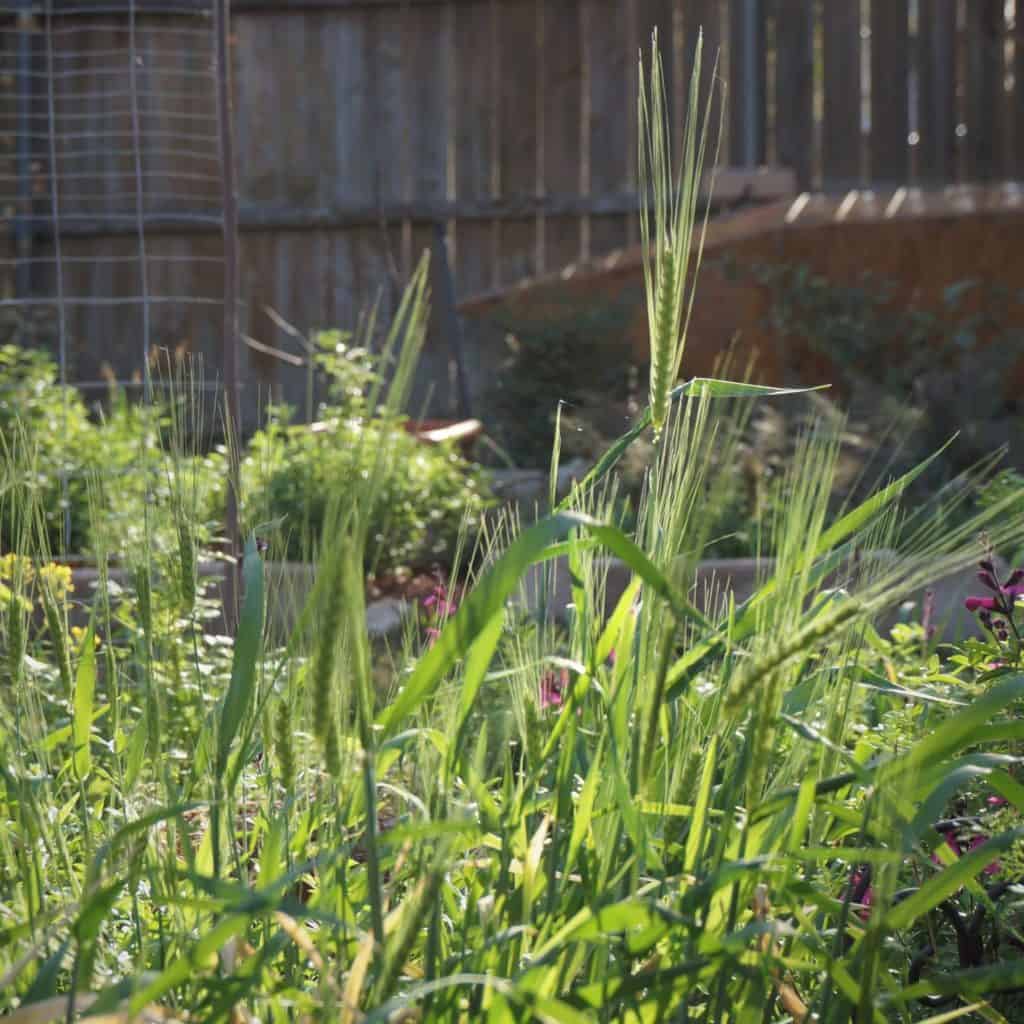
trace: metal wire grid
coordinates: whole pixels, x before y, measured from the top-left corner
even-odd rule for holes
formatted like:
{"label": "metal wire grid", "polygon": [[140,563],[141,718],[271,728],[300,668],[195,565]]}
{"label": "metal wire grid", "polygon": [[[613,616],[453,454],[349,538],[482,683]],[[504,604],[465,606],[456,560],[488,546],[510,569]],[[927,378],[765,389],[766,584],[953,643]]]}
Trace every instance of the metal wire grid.
{"label": "metal wire grid", "polygon": [[[189,294],[157,287],[156,280],[176,280],[161,267],[194,262],[192,255],[163,251],[146,237],[152,226],[167,228],[180,223],[222,226],[223,179],[218,117],[214,1],[164,5],[136,0],[96,3],[63,0],[0,0],[0,207],[14,236],[14,252],[0,255],[0,276],[15,278],[0,299],[0,308],[53,307],[56,316],[58,357],[64,382],[69,374],[69,307],[112,306],[138,307],[141,373],[147,377],[152,339],[151,307],[155,304],[221,303],[223,294]],[[95,286],[98,266],[117,274],[112,295]],[[134,236],[135,251],[125,251],[124,236]],[[89,345],[93,339],[75,338],[76,345]],[[207,266],[218,258],[203,254]]]}
{"label": "metal wire grid", "polygon": [[[197,307],[235,305],[234,202],[226,88],[227,0],[179,0],[171,5],[149,0],[0,0],[0,207],[6,232],[0,232],[0,314],[14,339],[26,345],[45,345],[55,351],[62,385],[76,384],[86,390],[110,386],[107,381],[81,379],[80,366],[88,363],[92,378],[104,355],[103,316],[130,316],[137,326],[139,380],[118,382],[141,390],[144,402],[152,401],[155,322],[170,314],[178,333]],[[231,266],[225,267],[224,252],[173,244],[167,234],[196,225],[220,227]],[[234,364],[233,333],[219,336],[226,363]],[[204,390],[218,387],[214,382],[198,381]]]}

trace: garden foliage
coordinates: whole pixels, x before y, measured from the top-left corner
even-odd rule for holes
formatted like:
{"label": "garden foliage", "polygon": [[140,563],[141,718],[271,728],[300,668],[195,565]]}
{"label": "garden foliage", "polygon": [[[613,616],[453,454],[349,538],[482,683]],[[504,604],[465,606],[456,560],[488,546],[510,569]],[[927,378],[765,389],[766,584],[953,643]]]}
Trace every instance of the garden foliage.
{"label": "garden foliage", "polygon": [[[14,541],[0,564],[4,658],[0,691],[0,1006],[15,1023],[96,1015],[106,1020],[708,1022],[814,1021],[1015,1020],[1012,990],[1024,987],[1017,897],[991,897],[990,868],[1012,883],[1020,860],[1022,664],[1014,576],[983,567],[976,609],[994,613],[984,640],[939,649],[926,609],[886,637],[875,629],[880,613],[938,576],[979,559],[978,534],[996,551],[1020,544],[1024,523],[1007,513],[1018,495],[993,493],[977,514],[951,527],[927,508],[901,511],[901,500],[922,464],[851,507],[829,509],[841,435],[825,421],[803,430],[785,476],[785,500],[770,525],[775,566],[750,601],[696,600],[693,570],[713,537],[713,454],[722,448],[721,401],[757,402],[771,392],[741,383],[695,379],[666,389],[562,501],[527,529],[507,516],[483,528],[457,587],[431,594],[425,636],[410,628],[397,650],[374,651],[366,634],[364,575],[402,434],[392,429],[340,435],[338,475],[326,475],[315,587],[292,634],[279,650],[267,642],[263,547],[286,544],[289,523],[267,520],[245,540],[237,634],[221,638],[207,618],[217,607],[198,585],[190,524],[200,490],[178,485],[151,513],[141,542],[124,552],[129,581],[119,586],[102,570],[94,593],[75,593],[39,547],[40,492],[11,470],[0,495]],[[393,424],[406,404],[427,317],[426,263],[420,265],[382,345],[387,376],[370,383],[368,409]],[[997,933],[979,963],[956,961],[940,935],[952,905],[984,908]],[[612,517],[617,465],[659,426],[634,527],[627,532]],[[523,584],[557,563],[569,570],[573,607],[566,627],[524,611]],[[932,825],[945,814],[985,808],[1000,799],[981,843],[950,847]],[[606,555],[619,557],[633,575],[623,595],[608,601]],[[185,539],[155,573],[150,530]],[[173,467],[186,443],[174,430],[153,464]],[[95,541],[99,552],[114,552],[120,536],[105,531]],[[974,478],[936,503],[962,503]],[[68,628],[74,610],[86,610],[87,628]],[[927,999],[954,1001],[937,1016]]]}

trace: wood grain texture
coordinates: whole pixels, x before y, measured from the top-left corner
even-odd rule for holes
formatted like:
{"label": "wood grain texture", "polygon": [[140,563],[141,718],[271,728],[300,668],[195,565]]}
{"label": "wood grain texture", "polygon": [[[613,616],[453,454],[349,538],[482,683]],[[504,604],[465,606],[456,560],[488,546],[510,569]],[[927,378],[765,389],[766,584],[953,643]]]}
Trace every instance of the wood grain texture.
{"label": "wood grain texture", "polygon": [[822,131],[822,167],[825,178],[836,187],[853,187],[861,183],[861,114],[860,17],[859,4],[850,0],[825,0],[822,17],[824,76],[824,117]]}
{"label": "wood grain texture", "polygon": [[909,12],[905,0],[871,0],[871,111],[870,168],[873,181],[903,183],[909,179],[909,79],[910,59]]}
{"label": "wood grain texture", "polygon": [[956,0],[921,0],[917,44],[917,68],[919,84],[918,117],[920,139],[916,156],[918,179],[924,183],[935,183],[955,180],[955,62]]}
{"label": "wood grain texture", "polygon": [[776,21],[775,126],[775,142],[778,162],[795,170],[800,189],[811,188],[814,163],[813,89],[814,85],[813,19],[813,0],[775,0]]}

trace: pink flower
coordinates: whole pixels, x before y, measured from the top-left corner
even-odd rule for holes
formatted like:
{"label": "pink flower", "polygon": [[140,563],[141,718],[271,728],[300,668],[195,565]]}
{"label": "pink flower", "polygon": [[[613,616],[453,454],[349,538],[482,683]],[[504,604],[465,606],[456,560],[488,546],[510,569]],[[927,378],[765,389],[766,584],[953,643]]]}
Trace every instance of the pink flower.
{"label": "pink flower", "polygon": [[[870,911],[873,901],[873,889],[869,884],[865,889],[859,900],[860,908],[857,912],[860,917],[865,921],[870,915]],[[859,870],[854,872],[851,878],[852,891],[856,894],[857,889],[859,888],[864,880],[863,872]]]}
{"label": "pink flower", "polygon": [[997,612],[1012,619],[1017,597],[1024,595],[1024,569],[1015,569],[1006,580],[1001,582],[998,578],[994,565],[990,560],[986,559],[979,563],[981,570],[978,574],[978,580],[984,587],[992,592],[995,596],[969,596],[965,602],[965,608],[972,613],[979,612],[983,614]]}
{"label": "pink flower", "polygon": [[561,708],[564,703],[569,683],[569,670],[562,668],[557,676],[554,671],[547,671],[540,679],[540,706],[542,710],[555,709]]}

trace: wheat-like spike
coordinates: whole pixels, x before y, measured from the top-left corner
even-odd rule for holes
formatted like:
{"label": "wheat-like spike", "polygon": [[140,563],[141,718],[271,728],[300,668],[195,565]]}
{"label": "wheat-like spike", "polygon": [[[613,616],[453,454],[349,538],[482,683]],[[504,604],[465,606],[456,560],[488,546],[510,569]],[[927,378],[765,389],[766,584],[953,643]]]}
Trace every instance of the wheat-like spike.
{"label": "wheat-like spike", "polygon": [[334,714],[326,710],[323,716],[325,724],[321,729],[326,733],[323,737],[325,765],[328,774],[333,778],[337,779],[341,774],[342,769],[340,736],[338,723]]}
{"label": "wheat-like spike", "polygon": [[660,434],[668,415],[669,399],[675,362],[676,339],[676,328],[675,261],[672,246],[666,246],[662,255],[661,268],[656,295],[654,324],[651,333],[650,403],[652,423],[656,434]]}
{"label": "wheat-like spike", "polygon": [[820,641],[830,636],[841,627],[865,612],[865,605],[861,600],[849,599],[839,604],[831,611],[817,617],[813,622],[794,632],[786,642],[776,647],[752,665],[750,669],[739,675],[728,691],[725,701],[726,709],[734,712],[749,697],[757,684],[792,659],[813,648]]}
{"label": "wheat-like spike", "polygon": [[318,633],[318,642],[312,670],[312,692],[314,703],[314,729],[318,739],[325,743],[329,740],[332,715],[328,712],[337,706],[334,690],[338,638],[343,627],[343,597],[342,574],[335,572],[332,577],[327,593],[327,602],[321,627]]}
{"label": "wheat-like spike", "polygon": [[707,221],[706,213],[702,228],[695,233],[713,87],[710,91],[704,117],[700,116],[701,55],[703,43],[701,34],[697,37],[684,134],[683,158],[677,174],[673,175],[670,121],[664,76],[656,29],[652,35],[652,56],[648,83],[641,54],[639,73],[640,83],[638,109],[638,178],[640,189],[640,224],[650,343],[650,415],[656,437],[662,432],[668,413],[669,395],[680,370],[693,298],[692,264],[695,270],[699,263]]}
{"label": "wheat-like spike", "polygon": [[278,704],[274,725],[274,742],[281,783],[287,793],[293,790],[296,773],[295,752],[293,742],[293,725],[291,701],[284,695]]}

